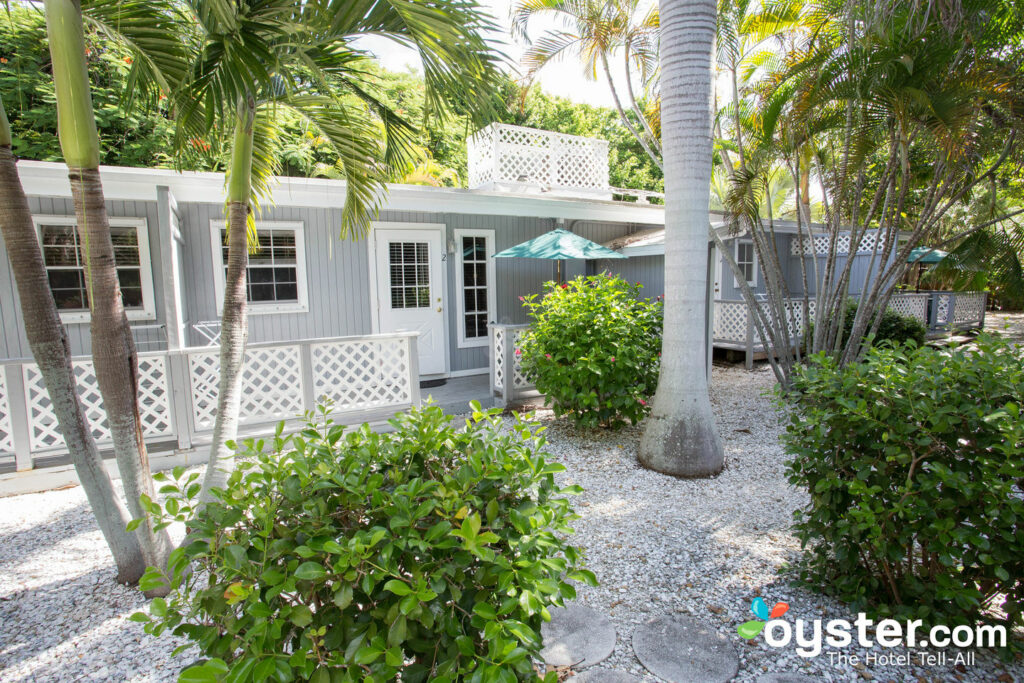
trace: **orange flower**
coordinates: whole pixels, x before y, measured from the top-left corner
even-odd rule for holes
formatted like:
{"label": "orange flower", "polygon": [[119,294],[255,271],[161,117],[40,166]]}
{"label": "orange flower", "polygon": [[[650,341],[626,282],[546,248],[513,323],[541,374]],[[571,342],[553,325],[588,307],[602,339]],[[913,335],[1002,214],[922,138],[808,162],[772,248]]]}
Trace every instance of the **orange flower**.
{"label": "orange flower", "polygon": [[4,64],[8,63],[8,62],[7,58],[3,57],[0,57],[0,64]]}
{"label": "orange flower", "polygon": [[131,65],[133,61],[131,57],[125,57],[124,60],[125,63],[129,65]]}

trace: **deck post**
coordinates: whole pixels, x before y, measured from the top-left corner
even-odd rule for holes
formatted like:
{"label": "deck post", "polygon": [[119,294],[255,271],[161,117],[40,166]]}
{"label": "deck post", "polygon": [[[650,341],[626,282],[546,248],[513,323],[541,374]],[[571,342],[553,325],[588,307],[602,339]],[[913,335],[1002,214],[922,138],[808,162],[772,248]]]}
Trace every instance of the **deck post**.
{"label": "deck post", "polygon": [[506,327],[502,339],[502,348],[503,372],[502,399],[505,405],[509,405],[515,400],[515,384],[514,380],[515,368],[514,369],[513,336],[514,332],[512,327]]}
{"label": "deck post", "polygon": [[31,449],[31,431],[24,385],[23,366],[19,363],[4,365],[9,418],[12,431],[11,435],[14,447],[16,471],[26,471],[34,469],[34,461]]}
{"label": "deck post", "polygon": [[166,356],[168,368],[167,378],[171,407],[172,420],[179,450],[190,450],[193,444],[192,411],[192,402],[194,398],[192,394],[188,353],[171,351]]}
{"label": "deck post", "polygon": [[306,411],[312,411],[316,409],[317,396],[315,394],[314,376],[312,362],[311,344],[307,341],[299,342],[300,370],[300,374],[302,386],[303,408]]}
{"label": "deck post", "polygon": [[419,364],[417,342],[418,332],[408,333],[407,339],[408,367],[409,372],[408,376],[410,396],[410,400],[413,407],[419,408],[422,404],[420,389],[419,374]]}
{"label": "deck post", "polygon": [[712,373],[713,339],[715,309],[714,290],[714,265],[717,254],[717,246],[713,243],[709,243],[708,252],[708,261],[706,273],[705,324],[706,378],[710,381]]}
{"label": "deck post", "polygon": [[754,345],[753,341],[754,337],[754,328],[752,320],[753,312],[748,308],[746,316],[746,331],[745,368],[749,371],[753,369],[753,365]]}
{"label": "deck post", "polygon": [[493,397],[496,390],[495,379],[496,354],[494,336],[495,338],[495,323],[488,323],[488,346],[489,378],[490,396]]}

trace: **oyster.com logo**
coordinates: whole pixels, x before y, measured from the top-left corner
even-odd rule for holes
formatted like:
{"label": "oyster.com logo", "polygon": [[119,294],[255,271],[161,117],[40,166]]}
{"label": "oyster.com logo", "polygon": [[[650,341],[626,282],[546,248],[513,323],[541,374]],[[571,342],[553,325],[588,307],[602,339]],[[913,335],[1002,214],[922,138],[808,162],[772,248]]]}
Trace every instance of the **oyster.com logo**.
{"label": "oyster.com logo", "polygon": [[754,620],[747,621],[737,627],[738,634],[745,639],[751,640],[760,634],[769,620],[780,618],[789,610],[789,605],[784,602],[777,602],[770,611],[767,605],[761,597],[756,597],[751,604],[751,610],[758,618]]}

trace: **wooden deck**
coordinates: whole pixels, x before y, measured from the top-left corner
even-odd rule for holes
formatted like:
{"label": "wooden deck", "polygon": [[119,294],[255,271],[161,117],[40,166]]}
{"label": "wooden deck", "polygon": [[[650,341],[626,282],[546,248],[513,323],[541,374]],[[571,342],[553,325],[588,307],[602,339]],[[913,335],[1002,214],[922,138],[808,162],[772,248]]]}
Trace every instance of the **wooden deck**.
{"label": "wooden deck", "polygon": [[[0,459],[0,497],[53,489],[78,484],[69,454],[55,453],[51,455],[36,455],[33,470],[16,472],[14,456],[6,456]],[[449,379],[443,386],[421,389],[422,403],[432,400],[447,413],[454,415],[469,412],[469,401],[477,400],[485,409],[494,406],[494,399],[490,391],[488,374]],[[148,442],[152,471],[166,470],[180,465],[191,466],[206,463],[210,438],[198,438],[189,449],[178,449],[174,439]],[[369,423],[376,431],[390,431],[387,421],[396,414],[393,410],[338,413],[334,417],[337,423],[354,426]],[[112,450],[106,449],[100,452],[112,477],[117,478],[118,474]],[[254,438],[271,434],[273,429],[247,430],[243,426],[241,438]]]}

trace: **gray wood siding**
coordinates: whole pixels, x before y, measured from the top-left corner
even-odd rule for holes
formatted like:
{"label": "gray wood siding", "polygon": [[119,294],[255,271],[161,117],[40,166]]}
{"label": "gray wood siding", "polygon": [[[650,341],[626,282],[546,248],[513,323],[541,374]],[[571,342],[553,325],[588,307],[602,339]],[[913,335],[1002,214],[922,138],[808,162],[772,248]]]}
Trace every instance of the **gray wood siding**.
{"label": "gray wood siding", "polygon": [[[30,358],[31,354],[24,331],[23,316],[17,296],[16,286],[4,245],[0,259],[0,323],[2,330],[0,337],[0,357],[9,359]],[[106,201],[108,214],[113,217],[141,217],[147,220],[151,264],[154,289],[155,320],[132,321],[132,327],[160,325],[165,323],[162,286],[163,278],[158,230],[157,205],[155,201]],[[75,214],[71,198],[61,198],[29,196],[29,205],[33,215],[52,215],[65,216]],[[91,337],[88,323],[68,323],[66,327],[73,356],[91,354]],[[140,351],[164,348],[165,339],[164,330],[152,329],[136,329],[135,338]]]}

